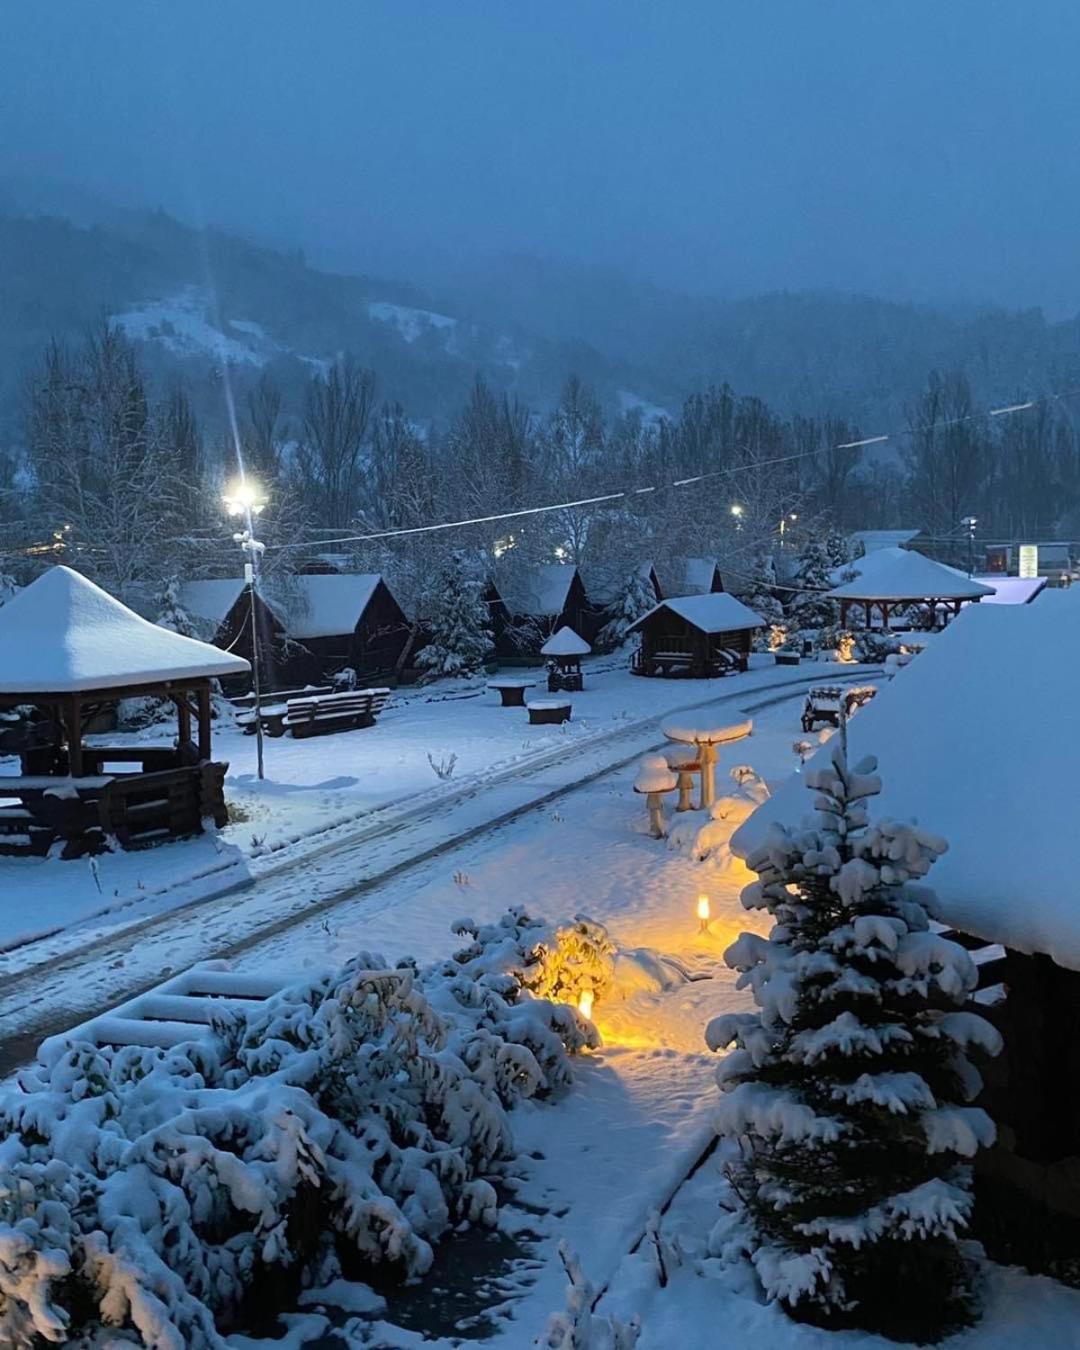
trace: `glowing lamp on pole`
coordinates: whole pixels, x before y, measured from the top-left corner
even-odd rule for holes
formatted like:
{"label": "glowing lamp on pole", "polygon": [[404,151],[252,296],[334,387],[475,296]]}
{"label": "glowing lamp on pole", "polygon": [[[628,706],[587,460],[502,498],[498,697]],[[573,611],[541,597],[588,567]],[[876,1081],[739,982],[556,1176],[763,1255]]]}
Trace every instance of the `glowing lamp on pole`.
{"label": "glowing lamp on pole", "polygon": [[698,898],[696,904],[696,912],[699,923],[699,932],[703,933],[708,932],[710,919],[710,904],[709,897],[702,893]]}
{"label": "glowing lamp on pole", "polygon": [[257,756],[257,777],[264,780],[264,747],[261,714],[261,685],[257,619],[258,565],[266,546],[255,537],[254,526],[255,519],[265,508],[268,498],[257,482],[242,475],[224,492],[223,501],[227,515],[242,520],[244,529],[234,534],[234,539],[240,546],[245,558],[244,578],[249,590],[253,690],[255,703],[254,714]]}

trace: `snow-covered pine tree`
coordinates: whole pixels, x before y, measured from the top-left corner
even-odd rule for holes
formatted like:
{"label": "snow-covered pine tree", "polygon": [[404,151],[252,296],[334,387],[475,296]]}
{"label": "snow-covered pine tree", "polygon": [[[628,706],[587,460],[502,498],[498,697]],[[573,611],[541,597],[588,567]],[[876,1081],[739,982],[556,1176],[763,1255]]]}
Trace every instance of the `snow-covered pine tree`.
{"label": "snow-covered pine tree", "polygon": [[598,650],[612,651],[621,646],[626,640],[629,627],[650,611],[657,604],[656,593],[651,581],[636,568],[627,577],[610,619],[599,632],[596,642]]}
{"label": "snow-covered pine tree", "polygon": [[809,540],[800,554],[795,581],[796,591],[792,597],[788,612],[789,629],[809,639],[815,647],[832,644],[839,615],[837,603],[825,595],[833,585],[831,564],[825,546],[817,540]]}
{"label": "snow-covered pine tree", "polygon": [[747,588],[741,597],[744,603],[764,620],[764,627],[755,637],[754,641],[756,649],[765,650],[783,641],[783,637],[774,638],[774,633],[785,629],[786,621],[782,604],[776,597],[775,590],[777,581],[774,562],[770,554],[764,553],[757,558],[751,567]]}
{"label": "snow-covered pine tree", "polygon": [[472,560],[462,550],[455,550],[437,574],[429,599],[429,641],[417,655],[416,663],[425,673],[425,681],[447,676],[471,674],[480,669],[494,651],[489,608],[485,601],[483,580]]}
{"label": "snow-covered pine tree", "polygon": [[769,938],[744,933],[724,954],[760,1007],[756,1014],[730,1014],[711,1021],[705,1037],[713,1050],[736,1044],[717,1072],[722,1091],[719,1132],[738,1143],[739,1155],[728,1171],[740,1206],[717,1226],[709,1242],[714,1255],[749,1256],[766,1294],[797,1319],[834,1327],[853,1326],[923,1343],[973,1319],[972,1271],[958,1244],[973,1204],[968,1159],[994,1139],[994,1126],[983,1110],[967,1105],[981,1087],[978,1073],[965,1054],[971,1047],[997,1054],[1001,1037],[982,1017],[958,1007],[977,984],[974,964],[964,948],[930,931],[927,912],[913,889],[947,845],[918,827],[885,821],[869,825],[866,801],[881,789],[872,758],[850,770],[838,745],[828,766],[805,775],[815,797],[816,823],[794,831],[774,824],[765,843],[747,859],[760,878],[743,892],[744,907],[767,910],[776,921]]}
{"label": "snow-covered pine tree", "polygon": [[826,533],[824,541],[824,547],[829,563],[830,568],[834,569],[850,562],[851,558],[851,548],[848,538],[834,527],[830,527]]}
{"label": "snow-covered pine tree", "polygon": [[200,636],[195,622],[183,606],[181,599],[181,583],[177,577],[173,576],[164,580],[156,598],[157,617],[155,621],[158,626],[169,629],[183,636],[192,637]]}

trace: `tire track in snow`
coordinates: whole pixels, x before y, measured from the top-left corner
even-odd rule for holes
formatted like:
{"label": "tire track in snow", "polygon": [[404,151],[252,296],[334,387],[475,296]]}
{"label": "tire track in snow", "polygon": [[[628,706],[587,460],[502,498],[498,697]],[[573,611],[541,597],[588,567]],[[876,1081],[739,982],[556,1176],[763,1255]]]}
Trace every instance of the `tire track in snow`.
{"label": "tire track in snow", "polygon": [[[386,883],[634,762],[642,754],[667,744],[656,737],[662,720],[694,709],[736,704],[740,711],[755,712],[797,698],[822,677],[818,674],[737,690],[640,720],[580,745],[564,747],[459,791],[453,801],[442,795],[394,820],[370,827],[283,865],[245,887],[231,886],[221,895],[169,910],[61,957],[0,978],[0,1074],[7,1074],[31,1059],[38,1042],[142,993],[200,961],[244,955],[364,894],[374,895]],[[523,798],[504,810],[467,818],[495,789],[507,790],[520,789]],[[549,772],[566,778],[540,792],[529,791],[529,783]],[[832,683],[880,678],[882,671],[866,670],[831,678]],[[602,762],[584,774],[574,769],[599,753]],[[309,897],[322,883],[327,889],[314,901]],[[455,812],[465,817],[458,825],[447,818]]]}

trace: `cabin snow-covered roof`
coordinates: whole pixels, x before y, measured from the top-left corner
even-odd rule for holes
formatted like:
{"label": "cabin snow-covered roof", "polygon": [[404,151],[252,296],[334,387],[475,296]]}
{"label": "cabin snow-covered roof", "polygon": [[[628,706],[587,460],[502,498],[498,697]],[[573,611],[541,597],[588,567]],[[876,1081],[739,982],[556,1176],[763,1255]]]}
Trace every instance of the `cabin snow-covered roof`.
{"label": "cabin snow-covered roof", "polygon": [[866,530],[854,532],[849,537],[849,542],[853,548],[861,544],[866,555],[884,548],[900,547],[914,540],[921,532],[918,528],[908,529]]}
{"label": "cabin snow-covered roof", "polygon": [[877,549],[857,562],[858,575],[854,580],[836,587],[828,593],[834,599],[863,599],[893,601],[932,599],[971,599],[992,594],[994,588],[912,550],[895,547]]}
{"label": "cabin snow-covered roof", "polygon": [[976,576],[975,580],[994,587],[994,594],[986,597],[983,603],[992,604],[1028,604],[1047,587],[1047,579],[1043,577],[1027,578],[992,574]]}
{"label": "cabin snow-covered roof", "polygon": [[676,614],[701,631],[708,634],[764,627],[764,619],[728,592],[711,592],[706,594],[670,598],[660,602],[644,616],[631,625],[628,631],[635,631],[647,622],[652,615],[666,609]]}
{"label": "cabin snow-covered roof", "polygon": [[542,655],[553,656],[580,656],[589,654],[592,649],[589,643],[582,638],[574,629],[565,625],[544,642],[540,650]]}
{"label": "cabin snow-covered roof", "polygon": [[180,587],[180,603],[183,610],[193,618],[209,626],[215,633],[245,589],[247,583],[241,578],[212,578],[188,581]]}
{"label": "cabin snow-covered roof", "polygon": [[663,596],[676,596],[712,593],[714,578],[719,570],[716,558],[700,557],[681,557],[673,560],[658,573]]}
{"label": "cabin snow-covered roof", "polygon": [[[1080,871],[1080,835],[1074,827],[1075,759],[1080,740],[1080,703],[1075,694],[1075,676],[1080,660],[1080,602],[1052,590],[1037,605],[971,605],[848,723],[849,762],[875,754],[883,792],[869,802],[871,819],[911,820],[946,839],[950,847],[926,877],[935,916],[950,925],[1026,953],[1041,952],[1070,969],[1080,970],[1080,911],[1068,881]],[[735,832],[732,846],[741,857],[761,842],[773,821],[795,826],[812,815],[812,797],[801,775],[794,775]],[[809,763],[821,768],[830,749],[824,746]]]}
{"label": "cabin snow-covered roof", "polygon": [[502,598],[511,615],[536,617],[558,617],[565,609],[573,580],[578,574],[578,568],[572,564],[541,564],[529,566],[519,566],[509,570],[501,589]]}
{"label": "cabin snow-covered roof", "polygon": [[338,573],[334,574],[303,574],[290,578],[287,589],[278,596],[277,607],[287,615],[286,628],[290,637],[300,640],[347,635],[354,631],[381,580],[381,574]]}
{"label": "cabin snow-covered roof", "polygon": [[210,645],[158,626],[139,616],[88,579],[65,566],[53,566],[0,609],[0,693],[60,694],[157,684],[173,680],[241,674],[249,670],[249,662]]}

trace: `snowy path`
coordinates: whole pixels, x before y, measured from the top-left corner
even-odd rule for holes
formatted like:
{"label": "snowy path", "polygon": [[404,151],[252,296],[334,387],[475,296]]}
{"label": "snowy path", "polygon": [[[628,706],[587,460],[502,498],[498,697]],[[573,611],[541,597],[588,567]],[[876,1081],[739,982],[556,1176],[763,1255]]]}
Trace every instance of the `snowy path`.
{"label": "snowy path", "polygon": [[[244,891],[231,886],[223,893],[98,936],[83,929],[63,935],[60,951],[41,943],[22,951],[26,966],[0,977],[0,1071],[7,1072],[30,1057],[37,1042],[148,988],[199,960],[234,957],[303,925],[328,925],[328,915],[360,895],[370,916],[389,902],[378,895],[390,880],[565,795],[627,763],[660,743],[658,725],[671,709],[662,712],[583,742],[579,741],[434,797],[430,793],[421,804],[380,813],[362,827],[284,863],[277,857]],[[796,698],[821,675],[758,679],[691,706],[731,707],[750,712]],[[864,669],[842,678],[866,680]]]}

